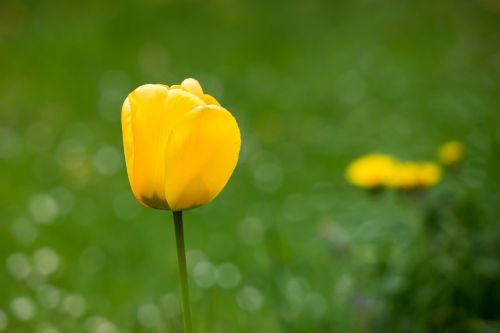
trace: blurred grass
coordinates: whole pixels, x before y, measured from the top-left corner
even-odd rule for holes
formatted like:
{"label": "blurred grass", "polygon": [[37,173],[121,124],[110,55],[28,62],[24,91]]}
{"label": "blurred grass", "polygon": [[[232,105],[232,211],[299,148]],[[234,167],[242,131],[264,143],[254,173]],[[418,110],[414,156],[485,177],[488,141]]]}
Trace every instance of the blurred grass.
{"label": "blurred grass", "polygon": [[[122,159],[119,113],[124,97],[137,86],[146,82],[177,83],[186,77],[195,77],[235,115],[242,129],[243,147],[240,163],[228,186],[213,204],[186,213],[186,238],[190,253],[193,318],[197,332],[343,332],[393,331],[404,332],[499,332],[499,277],[500,127],[498,80],[500,69],[499,1],[277,1],[89,1],[85,3],[62,1],[6,1],[0,2],[0,264],[0,330],[4,313],[8,321],[6,332],[106,332],[181,332],[176,296],[178,285],[172,218],[167,212],[143,209],[131,196]],[[433,159],[438,145],[453,138],[465,142],[467,158],[458,177],[449,175],[426,198],[405,200],[390,192],[373,199],[347,184],[342,174],[350,159],[371,151],[391,153],[405,159]],[[217,266],[229,262],[237,267],[236,284],[225,290],[217,284]],[[49,247],[60,261],[54,274],[40,274],[55,255],[33,256],[38,250]],[[43,295],[49,285],[60,291],[52,309]],[[434,212],[442,229],[427,231],[425,223]],[[472,296],[463,298],[439,296],[459,290]],[[84,297],[84,306],[70,297],[74,293]],[[31,263],[27,265],[12,254],[25,255]],[[37,310],[28,319],[22,320],[29,309]],[[444,274],[438,270],[443,267],[455,267]],[[434,236],[440,240],[429,246]],[[28,305],[18,297],[28,297]]]}

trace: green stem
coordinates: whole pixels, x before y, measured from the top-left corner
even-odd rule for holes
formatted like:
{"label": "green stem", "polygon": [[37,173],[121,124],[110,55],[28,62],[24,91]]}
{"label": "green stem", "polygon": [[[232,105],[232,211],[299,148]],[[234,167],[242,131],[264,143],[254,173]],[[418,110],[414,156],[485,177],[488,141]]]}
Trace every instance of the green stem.
{"label": "green stem", "polygon": [[180,282],[181,286],[182,304],[183,317],[184,325],[184,333],[192,333],[191,317],[189,299],[188,279],[187,274],[186,261],[184,239],[182,211],[174,211],[173,214],[174,218],[176,239],[178,261]]}

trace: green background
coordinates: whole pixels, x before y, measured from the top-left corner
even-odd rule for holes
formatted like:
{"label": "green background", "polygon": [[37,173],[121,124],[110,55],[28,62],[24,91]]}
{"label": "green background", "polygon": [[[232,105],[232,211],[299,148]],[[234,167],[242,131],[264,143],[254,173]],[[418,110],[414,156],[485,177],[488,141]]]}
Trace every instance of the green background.
{"label": "green background", "polygon": [[[121,104],[129,92],[143,83],[174,84],[193,76],[238,119],[243,141],[239,164],[223,193],[212,204],[184,213],[194,330],[201,332],[500,332],[500,82],[500,1],[468,1],[326,1],[160,1],[4,1],[0,3],[0,331],[20,333],[95,332],[181,332],[174,233],[171,212],[148,210],[135,201],[130,191],[123,161],[120,121]],[[353,158],[372,152],[390,153],[402,159],[433,160],[438,146],[451,139],[463,141],[467,156],[461,168],[445,174],[441,184],[425,193],[401,194],[390,192],[371,195],[346,183],[344,169]]]}

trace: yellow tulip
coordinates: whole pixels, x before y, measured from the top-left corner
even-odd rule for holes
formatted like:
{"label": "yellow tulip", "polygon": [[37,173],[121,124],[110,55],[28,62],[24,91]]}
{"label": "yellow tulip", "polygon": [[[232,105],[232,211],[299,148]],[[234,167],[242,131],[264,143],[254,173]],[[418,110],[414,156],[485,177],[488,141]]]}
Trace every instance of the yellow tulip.
{"label": "yellow tulip", "polygon": [[240,130],[234,117],[211,96],[204,93],[198,81],[186,78],[181,85],[169,86],[161,84],[147,84],[139,87],[129,94],[123,104],[121,116],[124,148],[128,178],[135,197],[144,205],[152,208],[179,211],[203,205],[213,200],[222,190],[228,181],[237,163],[241,144]]}
{"label": "yellow tulip", "polygon": [[442,164],[446,166],[453,166],[459,164],[463,160],[464,154],[464,148],[462,143],[458,141],[449,141],[441,146],[438,151],[438,157]]}
{"label": "yellow tulip", "polygon": [[396,162],[394,158],[388,155],[378,154],[369,154],[361,157],[353,161],[347,168],[346,175],[347,180],[358,187],[370,189],[383,187],[387,186],[393,175]]}

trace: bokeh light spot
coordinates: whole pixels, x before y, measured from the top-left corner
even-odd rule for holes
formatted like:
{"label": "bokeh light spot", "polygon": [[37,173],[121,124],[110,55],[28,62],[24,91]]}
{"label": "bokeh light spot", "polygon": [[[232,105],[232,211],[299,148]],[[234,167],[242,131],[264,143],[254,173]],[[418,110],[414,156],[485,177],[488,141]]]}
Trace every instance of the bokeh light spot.
{"label": "bokeh light spot", "polygon": [[194,266],[193,273],[193,278],[195,282],[199,287],[204,288],[208,288],[214,285],[216,281],[216,268],[211,262],[207,261],[201,261]]}
{"label": "bokeh light spot", "polygon": [[30,198],[29,203],[29,208],[31,213],[34,220],[43,224],[51,223],[55,219],[56,219],[59,213],[59,207],[57,203],[52,196],[45,194],[36,194]]}
{"label": "bokeh light spot", "polygon": [[87,330],[91,333],[119,333],[119,331],[115,324],[107,319],[103,317],[97,316],[92,316],[85,321],[85,326]]}
{"label": "bokeh light spot", "polygon": [[6,314],[3,310],[0,309],[0,331],[4,331],[7,328],[8,324],[8,318]]}
{"label": "bokeh light spot", "polygon": [[32,320],[36,313],[36,306],[32,299],[28,297],[18,297],[13,299],[10,304],[12,312],[19,320],[24,321]]}
{"label": "bokeh light spot", "polygon": [[53,286],[48,284],[37,286],[36,290],[36,294],[38,302],[44,307],[48,309],[53,309],[57,308],[60,302],[62,296],[62,292],[57,288]]}
{"label": "bokeh light spot", "polygon": [[260,291],[256,288],[252,286],[246,286],[238,292],[237,297],[237,301],[239,306],[243,309],[250,312],[255,312],[259,310],[262,306],[264,302],[264,297]]}
{"label": "bokeh light spot", "polygon": [[31,264],[29,258],[25,255],[21,253],[15,253],[8,256],[6,263],[7,269],[12,276],[16,279],[20,280],[25,279],[30,275],[32,269]]}
{"label": "bokeh light spot", "polygon": [[105,146],[100,148],[95,155],[94,160],[94,166],[99,173],[103,175],[108,176],[115,174],[122,168],[122,156],[115,147],[111,146]]}
{"label": "bokeh light spot", "polygon": [[235,288],[239,284],[241,279],[241,275],[240,271],[237,266],[233,264],[228,262],[229,263],[224,263],[219,266],[217,270],[217,282],[222,288],[226,289],[230,289]]}
{"label": "bokeh light spot", "polygon": [[176,294],[171,293],[168,293],[160,297],[160,305],[164,312],[168,318],[172,318],[176,317],[180,315],[180,306],[179,299]]}
{"label": "bokeh light spot", "polygon": [[81,295],[77,294],[69,294],[64,297],[64,298],[62,302],[62,309],[71,316],[75,318],[81,317],[85,312],[87,308],[87,303],[85,299]]}
{"label": "bokeh light spot", "polygon": [[36,332],[37,333],[59,333],[60,331],[55,327],[49,324],[44,324],[46,323],[39,325],[38,326]]}
{"label": "bokeh light spot", "polygon": [[160,311],[156,305],[152,304],[143,304],[138,307],[137,313],[137,318],[140,325],[147,328],[154,328],[159,326],[161,321],[161,315]]}
{"label": "bokeh light spot", "polygon": [[55,272],[59,268],[60,262],[60,258],[58,254],[52,249],[47,247],[45,247],[36,251],[33,256],[34,266],[41,274],[45,275],[49,275]]}
{"label": "bokeh light spot", "polygon": [[254,245],[262,242],[264,232],[264,228],[260,219],[256,217],[248,217],[240,222],[239,229],[239,235],[241,240],[245,243],[249,245]]}
{"label": "bokeh light spot", "polygon": [[281,186],[283,182],[283,173],[281,167],[277,163],[267,162],[268,163],[263,163],[257,166],[254,171],[254,176],[255,184],[259,190],[264,192],[271,193],[277,191]]}

